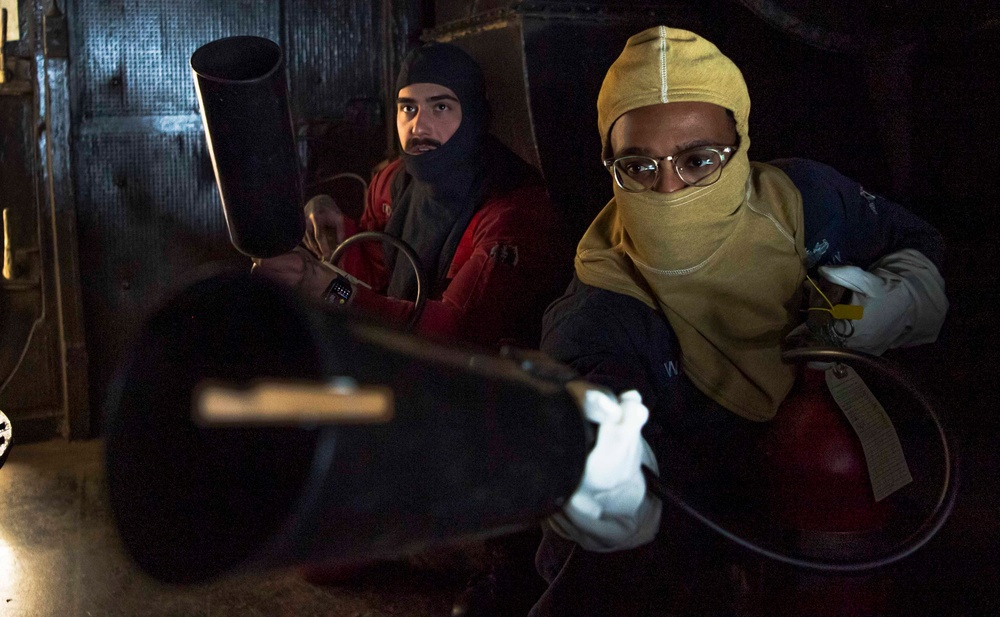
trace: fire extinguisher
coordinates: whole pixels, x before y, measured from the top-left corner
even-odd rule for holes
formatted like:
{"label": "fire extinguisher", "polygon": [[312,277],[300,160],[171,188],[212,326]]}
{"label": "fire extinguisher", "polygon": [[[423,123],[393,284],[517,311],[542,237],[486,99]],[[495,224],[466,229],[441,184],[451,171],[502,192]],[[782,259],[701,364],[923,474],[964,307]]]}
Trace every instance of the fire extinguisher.
{"label": "fire extinguisher", "polygon": [[[807,348],[785,352],[786,361],[804,363],[795,387],[787,397],[757,449],[757,462],[761,468],[759,490],[768,530],[752,540],[699,512],[650,473],[645,474],[651,491],[742,548],[751,556],[736,565],[735,614],[802,615],[864,615],[886,613],[893,589],[885,567],[904,559],[925,545],[945,523],[953,507],[957,488],[955,455],[931,403],[895,365],[881,358],[843,348]],[[912,500],[897,505],[893,498],[875,501],[864,452],[856,434],[826,387],[824,371],[804,367],[805,362],[823,362],[857,367],[897,390],[896,414],[902,409],[917,418],[936,444],[932,472],[925,474],[938,484],[928,487],[925,477],[914,491],[925,503],[914,520]]]}
{"label": "fire extinguisher", "polygon": [[[824,371],[802,366],[794,388],[783,402],[758,448],[758,461],[761,472],[761,501],[774,525],[790,534],[797,550],[821,550],[847,558],[852,556],[851,543],[861,536],[881,533],[892,520],[894,504],[891,499],[875,500],[861,443],[830,393]],[[891,603],[891,579],[879,571],[852,576],[828,576],[781,568],[770,568],[766,562],[752,561],[741,566],[741,584],[736,594],[738,605],[759,610],[764,607],[770,615],[874,615],[887,613]]]}

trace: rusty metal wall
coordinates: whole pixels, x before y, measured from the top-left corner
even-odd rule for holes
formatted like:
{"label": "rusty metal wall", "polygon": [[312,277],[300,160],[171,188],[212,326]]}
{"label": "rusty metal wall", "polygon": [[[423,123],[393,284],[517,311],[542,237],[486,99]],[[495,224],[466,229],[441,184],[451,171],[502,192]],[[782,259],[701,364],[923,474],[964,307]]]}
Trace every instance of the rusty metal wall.
{"label": "rusty metal wall", "polygon": [[[91,372],[91,400],[96,407],[103,403],[112,374],[133,331],[161,296],[190,278],[206,262],[219,262],[234,267],[249,267],[248,260],[231,249],[204,139],[188,62],[192,52],[207,41],[239,34],[259,35],[279,42],[286,52],[293,114],[305,137],[314,123],[341,126],[359,99],[375,112],[351,120],[366,125],[348,133],[353,139],[365,139],[365,144],[338,143],[336,149],[354,152],[351,162],[367,170],[385,153],[383,90],[394,53],[387,53],[387,19],[396,30],[411,17],[407,5],[396,0],[166,0],[155,2],[132,0],[74,0],[69,7],[73,139],[72,159],[79,228],[84,313]],[[312,156],[308,141],[299,153]]]}

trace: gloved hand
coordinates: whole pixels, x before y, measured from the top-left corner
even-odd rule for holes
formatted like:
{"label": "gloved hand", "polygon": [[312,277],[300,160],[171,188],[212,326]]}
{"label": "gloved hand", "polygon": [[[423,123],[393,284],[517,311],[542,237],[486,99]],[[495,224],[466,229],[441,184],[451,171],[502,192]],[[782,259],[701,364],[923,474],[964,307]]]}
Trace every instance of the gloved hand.
{"label": "gloved hand", "polygon": [[818,269],[824,278],[853,292],[849,303],[864,306],[863,319],[853,321],[854,332],[845,342],[846,347],[878,356],[890,348],[928,343],[936,339],[946,314],[949,304],[944,291],[944,282],[935,265],[917,250],[905,249],[883,257],[867,272],[855,266],[822,266]]}
{"label": "gloved hand", "polygon": [[599,424],[596,443],[588,457],[583,478],[579,487],[561,511],[545,521],[558,533],[576,542],[585,549],[597,552],[607,552],[633,548],[652,541],[658,530],[662,508],[661,500],[649,493],[640,466],[645,465],[658,473],[655,455],[640,434],[649,414],[637,391],[624,392],[618,400],[601,390],[587,389],[583,398],[583,409],[588,419]]}
{"label": "gloved hand", "polygon": [[346,237],[346,228],[343,214],[333,198],[327,195],[316,195],[305,204],[304,211],[306,222],[306,231],[303,242],[316,257],[324,261],[329,261],[335,249]]}

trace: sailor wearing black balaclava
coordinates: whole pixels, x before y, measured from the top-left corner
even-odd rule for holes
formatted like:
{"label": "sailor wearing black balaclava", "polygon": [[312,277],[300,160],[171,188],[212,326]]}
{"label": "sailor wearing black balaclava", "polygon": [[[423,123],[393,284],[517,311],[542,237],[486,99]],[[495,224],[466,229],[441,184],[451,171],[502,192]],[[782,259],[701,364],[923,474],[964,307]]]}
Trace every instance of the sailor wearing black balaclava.
{"label": "sailor wearing black balaclava", "polygon": [[490,114],[483,74],[476,62],[463,51],[449,44],[431,43],[413,50],[404,61],[395,87],[397,130],[402,156],[374,175],[361,219],[356,224],[342,215],[331,197],[315,196],[306,207],[308,221],[305,241],[313,256],[303,249],[261,262],[259,269],[300,288],[306,295],[373,314],[392,324],[404,324],[412,313],[417,279],[408,259],[398,258],[396,248],[378,243],[356,244],[346,251],[338,265],[372,287],[352,286],[346,297],[331,292],[333,274],[312,257],[328,258],[339,242],[357,231],[383,231],[406,242],[420,258],[429,299],[416,328],[418,332],[495,348],[507,343],[537,346],[543,308],[562,291],[570,272],[573,253],[538,172],[488,133]]}
{"label": "sailor wearing black balaclava", "polygon": [[[396,100],[397,133],[402,155],[372,177],[362,217],[356,224],[341,213],[329,196],[314,197],[306,206],[308,232],[304,242],[311,248],[260,261],[261,271],[299,288],[304,295],[339,305],[342,298],[330,293],[332,274],[313,257],[328,258],[340,241],[358,231],[384,231],[403,240],[414,249],[423,265],[429,298],[416,328],[416,332],[496,349],[507,342],[537,348],[544,308],[563,291],[571,275],[573,249],[538,173],[487,132],[490,116],[481,69],[466,53],[448,44],[428,44],[413,51],[405,58],[393,95]],[[351,245],[337,265],[373,287],[353,286],[345,303],[348,307],[398,325],[407,322],[413,309],[416,283],[409,261],[381,242]],[[532,567],[537,538],[530,536],[507,539],[491,547],[493,575],[480,577],[483,582],[506,581],[501,587],[517,593],[472,587],[456,601],[453,615],[474,614],[477,598],[502,598],[522,605],[503,608],[501,614],[526,614],[541,582]],[[330,583],[345,575],[343,571],[310,569],[310,579]]]}
{"label": "sailor wearing black balaclava", "polygon": [[[462,236],[484,196],[487,169],[519,175],[511,180],[518,184],[536,174],[533,169],[489,138],[487,132],[490,112],[485,93],[485,84],[479,65],[457,47],[445,44],[430,44],[412,51],[405,60],[397,80],[397,123],[405,173],[396,174],[392,184],[393,210],[384,231],[405,241],[420,258],[432,288],[442,283]],[[428,151],[424,151],[420,134],[412,133],[423,129],[415,115],[406,108],[416,102],[407,95],[422,86],[424,91],[442,96],[449,90],[458,100],[453,102],[429,96],[430,109],[421,109],[420,113],[435,114],[435,103],[457,104],[460,124],[447,141]],[[387,264],[392,272],[388,296],[413,300],[416,290],[415,275],[407,262],[396,260],[394,247],[386,246]],[[498,170],[488,164],[483,151],[488,149],[489,159],[505,154],[514,158],[505,169]]]}

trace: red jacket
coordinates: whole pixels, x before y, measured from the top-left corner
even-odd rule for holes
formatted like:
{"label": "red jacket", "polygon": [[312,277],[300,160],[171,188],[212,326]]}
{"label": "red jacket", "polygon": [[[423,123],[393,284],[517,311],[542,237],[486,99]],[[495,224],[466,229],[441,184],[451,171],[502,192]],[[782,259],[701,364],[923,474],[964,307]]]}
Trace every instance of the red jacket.
{"label": "red jacket", "polygon": [[[547,305],[563,291],[572,271],[573,246],[565,239],[558,215],[544,187],[538,185],[515,188],[505,193],[491,195],[474,215],[460,241],[446,277],[446,283],[440,296],[429,298],[416,328],[418,333],[448,340],[467,342],[496,349],[505,343],[537,348],[542,315]],[[341,267],[372,286],[372,291],[362,288],[357,289],[351,304],[360,311],[377,315],[387,323],[403,325],[413,310],[414,303],[384,296],[389,280],[381,242],[367,242],[350,247],[340,262]],[[391,180],[403,165],[398,159],[375,175],[369,188],[366,205],[360,221],[350,233],[384,230],[392,210]]]}

